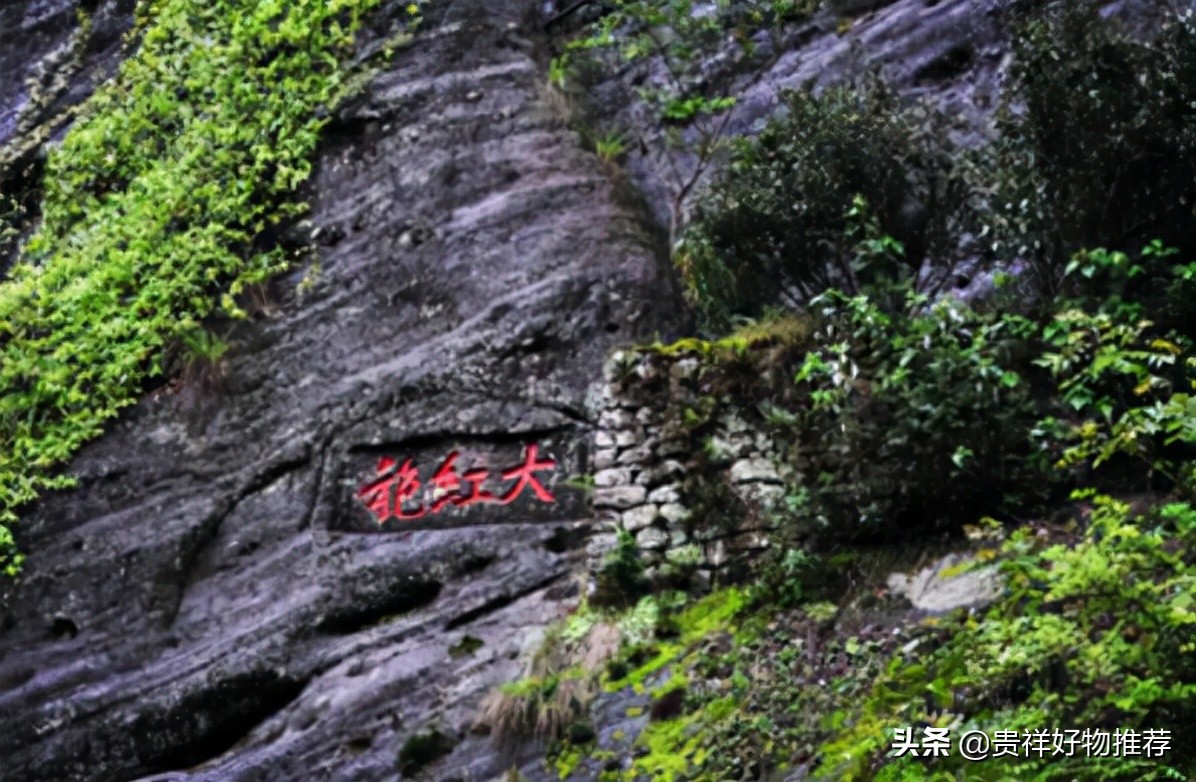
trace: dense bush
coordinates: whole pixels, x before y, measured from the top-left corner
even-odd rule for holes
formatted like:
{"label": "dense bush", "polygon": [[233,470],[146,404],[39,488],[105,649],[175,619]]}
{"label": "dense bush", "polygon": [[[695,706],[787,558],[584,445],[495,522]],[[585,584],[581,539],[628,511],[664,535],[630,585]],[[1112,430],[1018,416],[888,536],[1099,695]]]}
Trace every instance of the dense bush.
{"label": "dense bush", "polygon": [[[737,141],[731,163],[700,201],[678,261],[692,299],[715,330],[724,329],[734,315],[754,316],[769,305],[799,303],[832,286],[855,294],[871,281],[852,265],[852,241],[847,231],[853,197],[862,196],[882,230],[907,248],[904,275],[913,279],[925,260],[940,272],[928,277],[941,282],[956,258],[980,251],[1010,268],[1029,267],[1034,290],[1046,300],[1060,291],[1065,265],[1078,250],[1100,246],[1131,252],[1156,236],[1188,253],[1196,250],[1196,13],[1168,11],[1148,42],[1135,39],[1086,0],[1067,0],[1026,11],[1014,26],[1015,58],[1009,86],[997,115],[998,142],[979,150],[952,150],[944,119],[920,104],[903,105],[877,81],[788,96],[785,113],[755,139]],[[1161,305],[1168,300],[1157,282],[1168,266],[1148,263],[1134,287],[1140,292],[1156,289]],[[1170,307],[1187,300],[1172,293]]]}
{"label": "dense bush", "polygon": [[[969,730],[1031,731],[1044,729],[1173,730],[1196,721],[1196,667],[1192,641],[1196,618],[1193,606],[1196,583],[1196,509],[1185,503],[1168,504],[1147,515],[1135,518],[1126,504],[1085,493],[1091,504],[1082,535],[1073,545],[1044,543],[1027,529],[1017,530],[1003,547],[1001,565],[1008,591],[980,621],[966,618],[961,626],[947,629],[948,640],[930,654],[895,658],[844,732],[822,748],[817,779],[953,780],[962,779],[1109,780],[1186,779],[1196,760],[1190,742],[1173,736],[1170,752],[1161,758],[1089,756],[995,759],[974,766],[961,758],[885,761],[895,728],[919,725],[954,726],[954,736]],[[987,770],[984,777],[972,776],[979,766]]]}
{"label": "dense bush", "polygon": [[1078,249],[1100,246],[1133,251],[1155,236],[1188,252],[1196,250],[1196,33],[1196,13],[1159,8],[1160,26],[1150,32],[1150,42],[1139,41],[1102,14],[1099,4],[1078,0],[1043,5],[1015,25],[1015,54],[1010,91],[997,123],[1002,138],[991,151],[993,179],[981,186],[990,195],[992,241],[1000,257],[1029,260],[1039,288],[1048,295],[1057,290],[1065,264]]}
{"label": "dense bush", "polygon": [[647,585],[644,566],[633,535],[624,528],[617,528],[615,546],[606,556],[596,575],[596,591],[593,598],[596,605],[631,605],[645,592]]}
{"label": "dense bush", "polygon": [[1027,368],[1023,342],[1035,332],[1034,325],[1021,317],[982,316],[950,301],[928,306],[925,298],[912,293],[906,308],[888,314],[866,296],[851,297],[834,290],[814,302],[820,319],[819,348],[809,352],[795,377],[806,401],[800,405],[795,437],[804,456],[802,489],[792,502],[799,519],[836,532],[898,534],[1025,505],[1043,484],[1029,433],[1038,415],[1034,397],[1020,371]]}
{"label": "dense bush", "polygon": [[[1038,362],[1054,380],[1053,392],[1041,403],[1054,412],[1035,428],[1042,455],[1050,455],[1060,473],[1154,499],[1138,509],[1088,488],[1072,493],[1079,513],[1068,532],[1023,527],[1013,532],[998,554],[1007,591],[983,618],[944,628],[933,653],[895,658],[845,730],[823,747],[818,779],[972,779],[957,758],[932,762],[885,759],[895,728],[921,724],[954,725],[958,734],[970,729],[1027,731],[1065,728],[1170,729],[1196,720],[1196,668],[1193,664],[1196,515],[1196,474],[1192,469],[1196,435],[1196,362],[1190,341],[1142,318],[1143,303],[1118,292],[1127,260],[1102,249],[1076,255],[1063,276],[1110,275],[1110,297],[1104,302],[1063,301],[1041,327]],[[1196,761],[1186,744],[1162,759],[1084,757],[988,762],[992,779],[1085,780],[1183,779]]]}
{"label": "dense bush", "polygon": [[773,121],[756,140],[738,140],[730,165],[698,205],[678,261],[690,295],[713,328],[724,328],[734,315],[756,315],[766,306],[802,302],[832,286],[858,294],[878,271],[893,275],[895,269],[861,269],[854,262],[857,239],[850,234],[853,208],[861,197],[880,231],[902,245],[913,264],[897,273],[911,279],[925,254],[948,259],[955,250],[947,242],[960,218],[962,182],[957,176],[940,118],[922,106],[906,107],[877,79],[868,79],[857,85],[836,86],[819,95],[801,91],[788,95],[783,116]]}
{"label": "dense bush", "polygon": [[[1042,421],[1036,433],[1061,468],[1080,471],[1084,479],[1108,490],[1139,491],[1162,490],[1174,492],[1189,500],[1196,500],[1196,423],[1196,346],[1190,336],[1162,330],[1158,324],[1144,317],[1141,302],[1113,297],[1102,306],[1090,309],[1064,305],[1043,328],[1044,352],[1035,362],[1047,369],[1058,385],[1054,413]],[[1081,257],[1107,259],[1106,263],[1123,264],[1124,257],[1101,250]],[[1175,272],[1182,279],[1182,267]]]}

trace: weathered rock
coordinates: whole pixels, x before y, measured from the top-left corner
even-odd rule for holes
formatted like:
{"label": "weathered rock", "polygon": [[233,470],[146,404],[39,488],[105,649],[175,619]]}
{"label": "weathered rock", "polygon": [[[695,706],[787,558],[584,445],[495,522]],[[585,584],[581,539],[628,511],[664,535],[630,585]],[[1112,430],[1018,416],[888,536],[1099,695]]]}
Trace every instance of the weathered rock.
{"label": "weathered rock", "polygon": [[679,523],[687,519],[690,515],[690,511],[682,505],[678,503],[666,503],[660,507],[659,514],[671,524]]}
{"label": "weathered rock", "polygon": [[612,409],[603,412],[599,420],[599,426],[609,430],[627,430],[638,429],[636,415],[628,411],[617,409]]}
{"label": "weathered rock", "polygon": [[769,460],[761,458],[752,458],[738,461],[732,465],[730,472],[732,480],[738,483],[761,482],[779,482],[779,477],[776,468]]}
{"label": "weathered rock", "polygon": [[916,608],[934,613],[946,612],[957,608],[981,606],[991,602],[1000,594],[1001,582],[995,566],[985,566],[965,572],[944,574],[951,569],[961,570],[968,560],[966,556],[959,554],[951,554],[912,575],[898,573],[890,575],[887,582],[890,589],[906,597]]}
{"label": "weathered rock", "polygon": [[599,472],[594,475],[594,486],[601,488],[605,488],[625,485],[631,483],[632,477],[632,471],[628,468],[615,468],[605,469]]}
{"label": "weathered rock", "polygon": [[[637,431],[619,430],[615,432],[614,439],[615,444],[620,448],[630,448],[641,442],[644,436],[642,429]],[[619,461],[626,461],[621,453]]]}
{"label": "weathered rock", "polygon": [[651,525],[660,515],[660,508],[654,504],[650,504],[630,509],[624,512],[622,516],[622,521],[624,526],[628,531],[635,532]]}
{"label": "weathered rock", "polygon": [[[0,3],[0,193],[26,208],[12,226],[17,232],[10,237],[0,229],[0,277],[14,258],[19,238],[28,232],[38,218],[45,144],[60,135],[81,102],[91,95],[95,85],[113,74],[121,61],[122,35],[132,27],[134,0],[93,0],[84,4],[69,0],[21,1]],[[81,24],[80,5],[86,8],[87,25]]]}
{"label": "weathered rock", "polygon": [[655,503],[679,503],[682,497],[676,487],[669,485],[656,488],[648,494],[648,501]]}
{"label": "weathered rock", "polygon": [[689,544],[689,536],[683,529],[676,529],[671,532],[669,544],[670,551]]}
{"label": "weathered rock", "polygon": [[[492,780],[509,766],[484,737],[467,733],[485,691],[520,674],[522,641],[563,612],[590,521],[561,478],[581,464],[592,433],[585,399],[612,344],[668,330],[675,293],[655,235],[615,194],[604,170],[545,98],[539,27],[524,1],[427,4],[422,32],[330,126],[311,185],[312,221],[320,231],[322,277],[302,303],[293,293],[303,268],[272,285],[275,316],[238,325],[229,336],[227,392],[180,408],[166,395],[131,408],[70,465],[81,487],[47,496],[23,517],[16,532],[29,557],[21,582],[4,586],[0,632],[0,775],[7,782],[105,782],[143,777],[219,781],[396,780],[398,751],[409,737],[436,727],[452,738],[454,748],[423,775],[428,779]],[[448,452],[510,453],[537,441],[559,465],[547,483],[558,504],[536,502],[528,489],[515,505],[445,511],[455,528],[369,536],[335,531],[348,519],[374,523],[352,494],[381,455],[415,456],[424,481]],[[72,3],[17,0],[0,8],[0,139],[10,131],[24,78],[10,58],[36,58],[58,44],[41,33],[44,18],[74,19]],[[91,74],[104,75],[108,46],[100,38],[72,82],[87,90]],[[447,652],[466,633],[484,642],[475,654],[455,657]],[[381,30],[406,13],[404,3],[390,2],[374,25]]]}
{"label": "weathered rock", "polygon": [[691,446],[686,440],[675,438],[673,439],[666,439],[662,441],[658,448],[658,455],[665,459],[675,459],[687,457],[691,455]]}
{"label": "weathered rock", "polygon": [[656,527],[648,527],[639,531],[636,535],[636,542],[639,547],[646,550],[662,550],[668,547],[670,540],[670,534],[667,532]]}
{"label": "weathered rock", "polygon": [[685,467],[681,462],[671,459],[667,459],[657,465],[645,468],[637,477],[637,482],[650,487],[655,487],[668,481],[682,477],[685,473]]}
{"label": "weathered rock", "polygon": [[599,559],[608,552],[614,549],[618,538],[614,532],[593,534],[587,542],[585,551],[587,558],[592,560]]}
{"label": "weathered rock", "polygon": [[600,471],[605,470],[615,465],[616,457],[616,451],[612,448],[601,448],[594,453],[593,458],[593,466],[595,470]]}
{"label": "weathered rock", "polygon": [[671,374],[676,377],[682,379],[690,378],[695,376],[700,368],[700,362],[695,358],[685,358],[674,363],[671,370]]}
{"label": "weathered rock", "polygon": [[644,503],[647,497],[647,491],[642,486],[632,485],[624,485],[596,490],[594,496],[594,508],[599,509],[606,509],[625,510]]}
{"label": "weathered rock", "polygon": [[654,437],[650,437],[629,450],[621,452],[616,460],[619,465],[642,465],[653,460],[656,455],[656,449],[659,445],[658,440]]}

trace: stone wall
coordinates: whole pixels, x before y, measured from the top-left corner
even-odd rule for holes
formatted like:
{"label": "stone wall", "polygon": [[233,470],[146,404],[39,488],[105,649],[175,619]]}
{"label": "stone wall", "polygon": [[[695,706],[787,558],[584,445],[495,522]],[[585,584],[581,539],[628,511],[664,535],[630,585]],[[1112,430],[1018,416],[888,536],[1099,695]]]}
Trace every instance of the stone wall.
{"label": "stone wall", "polygon": [[783,499],[787,460],[782,458],[789,445],[770,436],[760,413],[751,405],[719,391],[717,378],[721,371],[711,353],[696,343],[694,349],[649,349],[616,351],[605,364],[598,428],[594,437],[593,509],[604,528],[590,540],[588,555],[590,573],[595,574],[614,545],[620,525],[633,535],[650,580],[657,585],[697,580],[700,584],[743,576],[757,556],[768,547],[774,511]]}

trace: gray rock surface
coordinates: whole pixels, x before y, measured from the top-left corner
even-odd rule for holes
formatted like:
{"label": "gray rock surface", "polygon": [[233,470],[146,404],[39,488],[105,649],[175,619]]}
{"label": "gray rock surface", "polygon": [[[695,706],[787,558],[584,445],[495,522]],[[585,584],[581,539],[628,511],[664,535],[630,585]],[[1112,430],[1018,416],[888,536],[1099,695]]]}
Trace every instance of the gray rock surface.
{"label": "gray rock surface", "polygon": [[995,567],[987,566],[963,571],[963,567],[968,564],[968,556],[961,554],[951,554],[913,574],[892,573],[887,580],[888,587],[896,593],[906,597],[915,608],[932,613],[942,613],[958,608],[981,606],[992,602],[1000,594],[1002,583]]}
{"label": "gray rock surface", "polygon": [[[330,127],[311,189],[322,273],[311,295],[296,297],[301,268],[272,286],[275,314],[240,327],[230,337],[229,386],[222,398],[156,393],[118,421],[71,464],[80,488],[47,497],[22,520],[17,534],[29,557],[23,579],[0,597],[0,779],[9,782],[132,780],[397,780],[399,751],[411,736],[437,728],[454,742],[453,751],[421,773],[424,779],[489,780],[507,766],[485,737],[470,733],[479,700],[491,687],[520,675],[525,638],[558,615],[577,588],[567,577],[591,527],[583,495],[562,485],[565,477],[586,472],[592,422],[583,402],[611,345],[666,329],[675,294],[654,237],[637,213],[617,200],[607,175],[546,98],[538,25],[523,2],[433,3],[421,33]],[[557,462],[550,485],[556,505],[531,500],[448,511],[414,532],[391,520],[380,534],[351,534],[379,527],[352,494],[382,455],[415,457],[424,477],[452,449],[509,465],[529,441]],[[6,4],[4,21],[45,13],[46,2]],[[484,642],[473,654],[449,654],[466,634]],[[4,116],[17,104],[5,73]]]}
{"label": "gray rock surface", "polygon": [[[131,27],[134,0],[43,0],[39,2],[19,1],[0,3],[0,276],[4,273],[14,258],[19,239],[26,234],[38,217],[45,144],[59,138],[81,102],[92,93],[94,86],[114,73],[123,53],[122,36]],[[79,7],[84,7],[89,23],[80,24]],[[5,228],[16,229],[10,236]]]}

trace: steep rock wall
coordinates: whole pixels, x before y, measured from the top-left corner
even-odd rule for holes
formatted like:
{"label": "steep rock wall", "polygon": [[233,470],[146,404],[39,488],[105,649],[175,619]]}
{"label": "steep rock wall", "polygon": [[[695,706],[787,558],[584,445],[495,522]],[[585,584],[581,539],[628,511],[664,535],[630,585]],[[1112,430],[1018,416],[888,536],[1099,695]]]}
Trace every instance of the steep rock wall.
{"label": "steep rock wall", "polygon": [[[304,269],[277,280],[270,292],[272,314],[233,330],[224,394],[163,388],[132,410],[71,465],[81,484],[30,509],[17,531],[29,558],[20,583],[6,586],[0,640],[0,779],[25,780],[124,780],[167,771],[166,778],[226,780],[394,779],[406,741],[436,726],[455,748],[437,765],[436,778],[488,779],[503,769],[484,738],[468,734],[477,701],[490,686],[519,674],[518,652],[560,609],[573,559],[589,525],[561,482],[584,469],[592,418],[583,401],[611,345],[665,329],[674,294],[655,240],[632,209],[616,202],[598,160],[583,150],[544,94],[536,21],[522,2],[434,4],[419,35],[330,127],[311,190],[313,231],[322,269],[310,293],[295,294]],[[382,455],[413,458],[425,476],[452,450],[506,466],[531,442],[557,464],[546,486],[560,501],[552,506],[527,496],[502,509],[456,508],[412,532],[393,519],[377,535],[344,532],[379,527],[354,495]],[[467,634],[483,643],[469,654],[457,646]]]}

